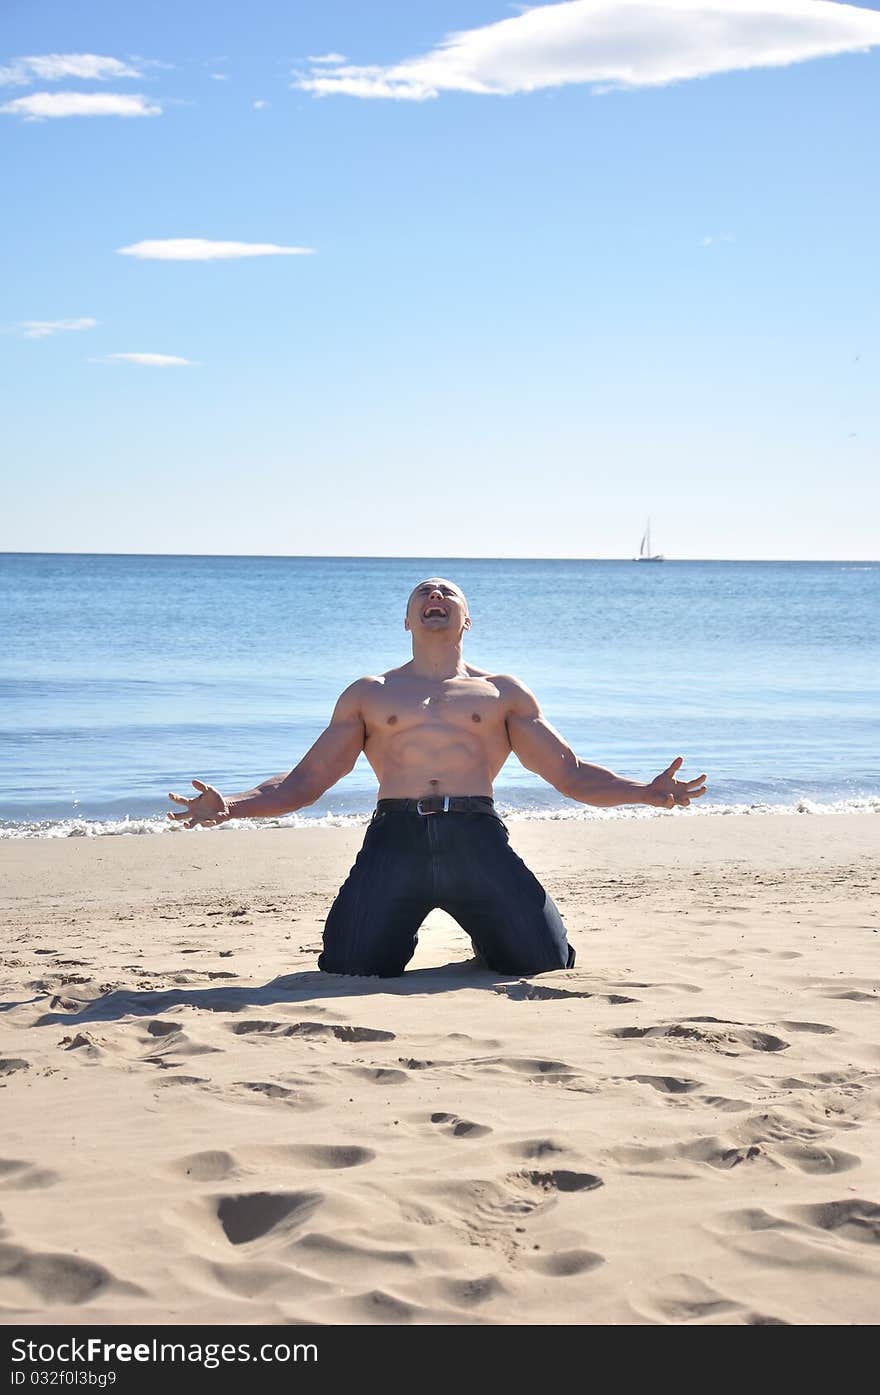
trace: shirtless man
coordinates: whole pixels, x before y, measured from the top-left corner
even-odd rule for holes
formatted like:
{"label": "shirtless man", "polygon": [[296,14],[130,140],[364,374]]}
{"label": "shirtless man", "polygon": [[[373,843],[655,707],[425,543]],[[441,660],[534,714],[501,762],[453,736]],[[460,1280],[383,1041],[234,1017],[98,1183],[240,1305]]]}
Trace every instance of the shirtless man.
{"label": "shirtless man", "polygon": [[327,917],[318,968],[333,973],[397,977],[413,955],[421,922],[434,907],[449,912],[471,937],[479,960],[502,974],[527,975],[573,966],[575,958],[557,908],[538,881],[509,846],[507,829],[493,808],[493,783],[510,753],[569,798],[602,808],[636,802],[662,808],[685,806],[705,792],[705,776],[679,782],[680,757],[647,785],[581,761],[543,716],[535,696],[517,678],[476,668],[463,660],[461,642],[471,623],[466,599],[458,585],[438,577],[416,585],[408,600],[404,624],[412,639],[412,660],[378,677],[362,677],[341,693],[329,725],[293,771],[270,778],[249,792],[227,796],[196,779],[197,797],[168,796],[185,808],[167,816],[189,827],[211,827],[233,819],[284,815],[312,804],[352,768],[363,750],[379,780],[378,802],[361,850]]}

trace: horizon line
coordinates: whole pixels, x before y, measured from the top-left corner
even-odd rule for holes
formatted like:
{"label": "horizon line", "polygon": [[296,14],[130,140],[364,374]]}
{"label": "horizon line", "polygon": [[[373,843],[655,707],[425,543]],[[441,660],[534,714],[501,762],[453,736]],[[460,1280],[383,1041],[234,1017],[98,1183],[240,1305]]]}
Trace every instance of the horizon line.
{"label": "horizon line", "polygon": [[[211,553],[13,550],[0,549],[0,557],[140,557],[186,559],[202,558],[211,559],[231,558],[245,560],[278,559],[283,560],[396,561],[445,561],[468,562],[479,561],[550,562],[604,562],[626,564],[639,563],[641,559],[634,557],[546,556],[447,554],[434,553],[392,554],[354,554],[250,553]],[[664,557],[664,563],[725,562],[744,563],[796,563],[808,565],[830,563],[870,565],[880,564],[880,558],[824,557]]]}

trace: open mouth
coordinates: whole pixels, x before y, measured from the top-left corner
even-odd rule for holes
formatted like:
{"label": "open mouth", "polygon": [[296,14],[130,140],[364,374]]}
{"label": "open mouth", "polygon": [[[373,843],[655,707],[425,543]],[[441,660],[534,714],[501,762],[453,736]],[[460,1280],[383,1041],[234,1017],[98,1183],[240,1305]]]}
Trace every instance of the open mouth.
{"label": "open mouth", "polygon": [[436,604],[432,604],[423,609],[423,619],[428,619],[433,617],[444,618],[448,618],[448,610],[444,607]]}

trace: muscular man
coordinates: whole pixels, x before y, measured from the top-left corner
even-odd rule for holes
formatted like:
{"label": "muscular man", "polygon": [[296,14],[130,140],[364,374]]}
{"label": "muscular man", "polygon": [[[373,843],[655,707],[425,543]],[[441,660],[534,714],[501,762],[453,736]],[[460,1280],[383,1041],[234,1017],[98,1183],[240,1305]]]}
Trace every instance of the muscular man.
{"label": "muscular man", "polygon": [[650,783],[639,783],[580,760],[544,717],[534,695],[517,678],[476,668],[462,659],[462,640],[471,623],[466,599],[458,585],[432,577],[416,586],[409,598],[404,623],[412,638],[412,660],[382,675],[357,679],[338,699],[329,725],[295,768],[246,792],[227,797],[196,779],[197,797],[168,796],[186,808],[167,816],[190,827],[218,825],[231,819],[284,815],[312,804],[352,768],[363,750],[379,780],[378,803],[359,854],[327,917],[319,968],[330,973],[399,976],[415,951],[418,929],[432,908],[447,910],[470,935],[478,958],[497,973],[527,975],[572,966],[575,960],[558,910],[539,882],[509,846],[507,829],[493,808],[493,782],[511,752],[564,795],[585,804],[605,807],[637,802],[662,808],[685,806],[705,792],[705,776],[679,782],[680,757]]}

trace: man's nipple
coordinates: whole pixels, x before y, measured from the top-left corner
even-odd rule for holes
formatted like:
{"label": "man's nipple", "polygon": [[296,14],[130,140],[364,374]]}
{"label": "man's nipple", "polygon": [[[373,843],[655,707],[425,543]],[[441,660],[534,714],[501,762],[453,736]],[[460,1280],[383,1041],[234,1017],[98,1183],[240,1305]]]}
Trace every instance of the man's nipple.
{"label": "man's nipple", "polygon": [[393,725],[397,723],[398,719],[396,714],[391,714],[387,719],[387,725]]}

